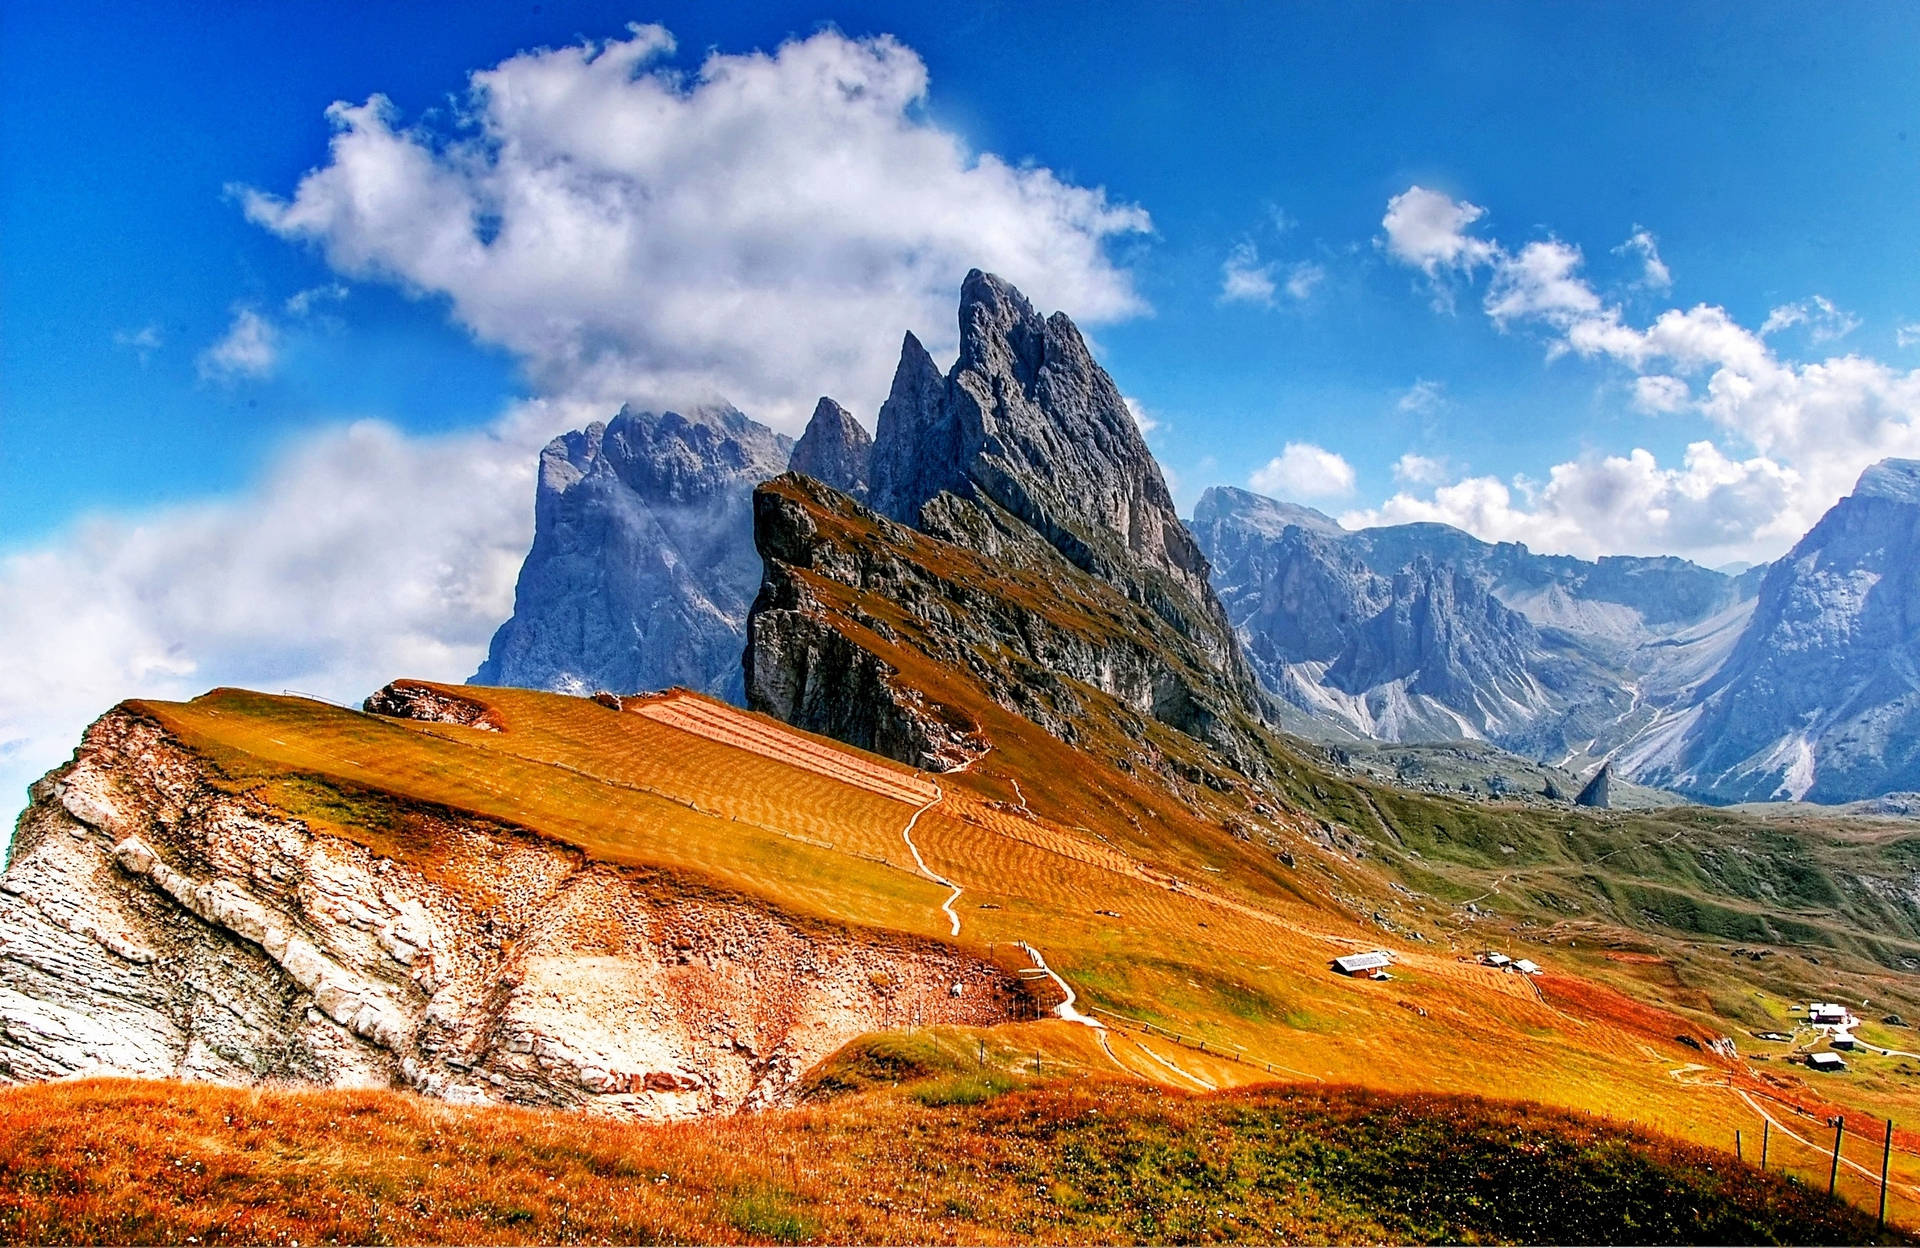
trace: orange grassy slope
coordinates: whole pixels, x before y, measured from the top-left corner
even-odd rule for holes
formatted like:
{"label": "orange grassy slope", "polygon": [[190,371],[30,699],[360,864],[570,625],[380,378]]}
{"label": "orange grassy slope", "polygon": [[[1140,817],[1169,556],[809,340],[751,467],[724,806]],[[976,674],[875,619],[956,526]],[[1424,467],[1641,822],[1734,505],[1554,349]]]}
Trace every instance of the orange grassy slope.
{"label": "orange grassy slope", "polygon": [[1873,1218],[1722,1154],[1572,1116],[1470,1098],[1388,1096],[1349,1088],[1293,1088],[1189,1098],[1115,1080],[991,1087],[949,1075],[791,1110],[671,1127],[641,1127],[549,1113],[452,1107],[392,1093],[245,1091],[202,1085],[87,1082],[0,1091],[0,1242],[257,1243],[1227,1242],[1840,1243],[1876,1240]]}
{"label": "orange grassy slope", "polygon": [[[226,783],[384,852],[430,856],[431,847],[407,842],[405,811],[422,803],[511,822],[606,858],[754,897],[816,919],[899,930],[986,950],[1009,968],[1030,965],[1023,943],[1039,951],[1107,1030],[1052,1023],[1025,1028],[1042,1059],[1200,1092],[1279,1077],[1399,1090],[1496,1094],[1629,1118],[1718,1147],[1761,1121],[1729,1086],[1732,1077],[1675,1040],[1689,1025],[1656,1011],[1627,1016],[1585,998],[1543,998],[1529,980],[1492,971],[1425,944],[1401,943],[1393,982],[1353,981],[1328,973],[1330,957],[1381,942],[1339,905],[1273,866],[1273,855],[1231,837],[1177,795],[1100,764],[988,705],[978,708],[997,749],[969,774],[927,777],[684,692],[616,712],[585,700],[514,690],[466,691],[493,711],[501,732],[373,717],[303,700],[221,690],[188,704],[146,703],[143,710],[217,765]],[[937,784],[940,798],[919,817],[912,835],[929,871],[959,886],[957,938],[942,904],[952,891],[922,873],[902,833],[918,807],[875,789]],[[1318,859],[1353,888],[1363,887],[1366,867],[1321,851]],[[848,781],[855,772],[892,778],[886,786]],[[1920,1175],[1902,1156],[1895,1174],[1904,1183]],[[1035,989],[1048,1004],[1060,995],[1043,981]]]}

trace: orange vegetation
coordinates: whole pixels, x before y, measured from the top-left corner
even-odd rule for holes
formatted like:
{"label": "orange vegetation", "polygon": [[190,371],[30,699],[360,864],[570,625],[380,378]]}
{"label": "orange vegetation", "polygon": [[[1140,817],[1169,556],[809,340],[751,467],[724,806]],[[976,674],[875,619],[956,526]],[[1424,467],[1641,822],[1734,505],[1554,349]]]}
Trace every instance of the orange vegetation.
{"label": "orange vegetation", "polygon": [[93,1081],[0,1091],[0,1238],[8,1242],[186,1243],[863,1242],[1475,1241],[1608,1243],[1859,1242],[1874,1238],[1870,1217],[1721,1154],[1581,1117],[1459,1096],[1388,1096],[1349,1088],[1274,1087],[1196,1098],[1119,1082],[1050,1083],[1027,1089],[934,1077],[793,1110],[692,1124],[648,1128],[553,1114],[454,1107],[396,1093],[245,1091],[208,1085]]}

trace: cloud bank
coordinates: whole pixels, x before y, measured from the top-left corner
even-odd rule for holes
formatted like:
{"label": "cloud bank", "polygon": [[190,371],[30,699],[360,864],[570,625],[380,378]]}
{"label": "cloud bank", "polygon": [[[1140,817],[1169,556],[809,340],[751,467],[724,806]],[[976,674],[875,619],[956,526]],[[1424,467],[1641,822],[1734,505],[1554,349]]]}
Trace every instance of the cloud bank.
{"label": "cloud bank", "polygon": [[[1844,338],[1859,323],[1822,295],[1774,309],[1759,330],[1746,328],[1722,307],[1705,304],[1663,310],[1644,326],[1632,323],[1621,301],[1607,298],[1585,277],[1581,249],[1555,238],[1535,240],[1515,249],[1472,232],[1486,215],[1483,208],[1416,186],[1388,201],[1380,247],[1394,260],[1421,273],[1444,306],[1485,272],[1481,310],[1501,331],[1539,333],[1550,358],[1569,355],[1613,364],[1629,374],[1634,405],[1646,412],[1702,419],[1715,436],[1690,443],[1679,466],[1662,465],[1644,448],[1622,455],[1596,455],[1552,466],[1543,482],[1476,477],[1439,485],[1428,493],[1398,492],[1379,507],[1342,517],[1350,525],[1427,520],[1455,524],[1491,540],[1519,539],[1540,548],[1571,553],[1680,553],[1708,563],[1776,558],[1852,487],[1863,468],[1888,455],[1920,455],[1920,371],[1902,371],[1854,353],[1805,362],[1782,354],[1775,342],[1792,331],[1817,348]],[[1651,234],[1638,227],[1618,252],[1641,261],[1640,289],[1665,290],[1672,278]]]}
{"label": "cloud bank", "polygon": [[1356,481],[1355,471],[1342,456],[1311,443],[1288,442],[1280,454],[1250,474],[1249,484],[1254,490],[1289,500],[1338,498],[1351,495]]}
{"label": "cloud bank", "polygon": [[1147,212],[1040,169],[969,151],[959,137],[925,118],[928,71],[914,51],[890,38],[853,39],[829,30],[765,53],[712,54],[690,75],[665,62],[675,42],[660,26],[633,26],[625,38],[521,54],[473,76],[453,133],[408,126],[385,97],[332,105],[330,157],[286,198],[255,190],[242,193],[248,216],[283,237],[315,244],[339,272],[449,299],[454,316],[479,338],[516,353],[541,392],[597,401],[675,404],[722,396],[774,426],[797,433],[822,392],[869,414],[886,392],[902,329],[914,328],[935,348],[954,341],[953,300],[961,276],[976,265],[1006,276],[1040,304],[1098,323],[1144,310],[1128,274],[1106,256],[1109,240],[1150,230]]}

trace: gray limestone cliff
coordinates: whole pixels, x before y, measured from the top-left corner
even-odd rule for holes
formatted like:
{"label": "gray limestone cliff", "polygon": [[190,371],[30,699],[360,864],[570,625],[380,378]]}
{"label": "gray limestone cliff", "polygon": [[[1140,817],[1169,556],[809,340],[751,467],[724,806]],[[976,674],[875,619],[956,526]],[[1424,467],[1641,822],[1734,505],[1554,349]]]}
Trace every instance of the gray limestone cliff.
{"label": "gray limestone cliff", "polygon": [[542,453],[535,507],[535,537],[516,586],[514,614],[498,631],[472,683],[517,686],[580,694],[602,689],[625,693],[681,685],[737,702],[742,698],[740,660],[746,615],[759,583],[760,564],[752,549],[751,493],[756,484],[785,470],[793,444],[729,407],[657,414],[624,409],[611,421],[557,437]]}
{"label": "gray limestone cliff", "polygon": [[907,335],[889,397],[878,414],[869,501],[876,510],[899,522],[991,554],[1000,546],[1042,540],[1075,566],[1118,587],[1200,647],[1217,667],[1242,684],[1248,706],[1256,705],[1253,682],[1210,579],[1208,561],[1177,515],[1162,474],[1120,392],[1064,312],[1043,319],[1017,290],[997,277],[975,270],[963,282],[959,306],[960,356],[944,378],[914,336]]}
{"label": "gray limestone cliff", "polygon": [[1789,553],[1766,570],[1749,622],[1729,655],[1688,704],[1674,709],[1622,755],[1632,775],[1710,800],[1735,801],[1787,798],[1839,803],[1920,787],[1920,461],[1888,459],[1865,470],[1851,495],[1839,501]]}

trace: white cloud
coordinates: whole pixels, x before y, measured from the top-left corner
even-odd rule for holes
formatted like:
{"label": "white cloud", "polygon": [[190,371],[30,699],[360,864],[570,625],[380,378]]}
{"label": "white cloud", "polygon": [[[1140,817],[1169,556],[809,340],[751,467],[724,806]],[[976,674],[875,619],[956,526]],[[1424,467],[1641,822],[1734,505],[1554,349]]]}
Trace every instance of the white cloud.
{"label": "white cloud", "polygon": [[11,814],[26,782],[70,753],[86,721],[128,696],[184,698],[222,682],[355,700],[398,674],[460,681],[472,673],[493,630],[509,613],[515,575],[530,540],[535,456],[552,422],[583,420],[587,412],[554,413],[536,404],[485,432],[415,438],[373,421],[314,434],[284,454],[255,486],[237,497],[124,516],[91,516],[39,547],[0,558],[0,806]]}
{"label": "white cloud", "polygon": [[1326,278],[1326,269],[1321,265],[1313,262],[1301,261],[1291,266],[1285,286],[1287,294],[1297,301],[1303,301],[1309,298],[1313,292]]}
{"label": "white cloud", "polygon": [[1397,411],[1404,414],[1426,415],[1437,411],[1446,404],[1445,383],[1427,379],[1417,379],[1415,383],[1399,397],[1395,405]]}
{"label": "white cloud", "polygon": [[1690,445],[1680,469],[1662,469],[1646,449],[1554,465],[1544,486],[1519,479],[1510,484],[1490,475],[1443,484],[1424,497],[1402,491],[1377,508],[1351,511],[1340,518],[1349,527],[1420,522],[1448,523],[1490,541],[1520,541],[1535,549],[1590,557],[1618,552],[1665,553],[1683,547],[1696,557],[1727,563],[1715,553],[1750,549],[1756,532],[1787,542],[1799,535],[1782,533],[1776,527],[1795,482],[1791,471],[1761,457],[1739,463],[1726,458],[1708,441]]}
{"label": "white cloud", "polygon": [[1352,493],[1356,479],[1354,470],[1342,456],[1310,443],[1288,442],[1282,452],[1250,475],[1249,484],[1254,490],[1286,499],[1301,499],[1343,497]]}
{"label": "white cloud", "polygon": [[227,333],[201,353],[196,363],[202,380],[228,382],[244,379],[263,379],[271,375],[278,364],[280,333],[276,326],[251,307],[242,306],[235,309]]}
{"label": "white cloud", "polygon": [[[1645,411],[1696,413],[1735,451],[1707,439],[1692,443],[1680,468],[1661,468],[1645,450],[1556,465],[1544,487],[1519,504],[1491,477],[1458,482],[1425,499],[1399,494],[1377,511],[1381,516],[1444,518],[1487,536],[1514,537],[1552,550],[1681,553],[1711,563],[1776,557],[1851,488],[1863,468],[1889,455],[1920,456],[1920,370],[1904,372],[1852,353],[1809,362],[1781,357],[1767,336],[1803,324],[1812,343],[1832,341],[1859,324],[1824,295],[1776,309],[1757,332],[1740,325],[1725,309],[1705,304],[1664,310],[1641,330],[1581,276],[1578,249],[1550,239],[1511,252],[1488,240],[1480,259],[1491,272],[1484,304],[1488,316],[1504,329],[1529,326],[1546,331],[1548,353],[1614,361],[1632,372],[1634,403]],[[1426,205],[1426,217],[1470,223],[1480,215],[1474,205]],[[1406,264],[1431,273],[1431,249],[1394,254]]]}
{"label": "white cloud", "polygon": [[1222,284],[1219,298],[1224,302],[1245,302],[1271,306],[1278,287],[1271,264],[1261,264],[1256,246],[1252,242],[1243,241],[1233,248],[1222,266]]}
{"label": "white cloud", "polygon": [[1123,396],[1123,400],[1130,415],[1143,435],[1148,435],[1161,428],[1161,422],[1149,412],[1145,406],[1130,396]]}
{"label": "white cloud", "polygon": [[1385,231],[1384,245],[1388,253],[1396,259],[1419,268],[1432,278],[1447,270],[1469,270],[1492,259],[1496,251],[1490,243],[1465,233],[1467,227],[1484,217],[1486,209],[1464,201],[1455,201],[1445,194],[1415,185],[1390,200],[1382,224]]}
{"label": "white cloud", "polygon": [[1692,402],[1691,389],[1683,378],[1662,374],[1653,374],[1635,378],[1634,384],[1634,399],[1636,407],[1651,413],[1671,414],[1685,410]]}
{"label": "white cloud", "polygon": [[1639,257],[1642,262],[1642,277],[1637,284],[1650,290],[1663,291],[1671,287],[1672,283],[1671,271],[1659,254],[1656,238],[1646,228],[1636,226],[1629,238],[1614,250],[1614,254]]}
{"label": "white cloud", "polygon": [[955,343],[954,294],[969,267],[991,269],[1018,285],[1040,305],[1099,323],[1145,310],[1128,274],[1106,257],[1108,240],[1151,230],[1147,212],[1035,167],[976,152],[923,114],[929,76],[918,54],[891,38],[852,39],[828,30],[765,53],[710,54],[692,74],[669,67],[673,38],[659,26],[633,27],[625,38],[520,54],[472,76],[459,129],[406,128],[387,98],[333,105],[330,160],[303,178],[290,198],[244,191],[247,215],[285,238],[312,241],[344,276],[388,280],[417,293],[447,295],[455,317],[480,338],[515,351],[545,393],[662,404],[723,395],[768,423],[796,432],[822,391],[869,411],[885,396],[902,329],[915,329],[935,351]]}
{"label": "white cloud", "polygon": [[1444,457],[1431,457],[1410,452],[1402,454],[1391,468],[1396,481],[1414,485],[1436,486],[1446,482],[1451,474],[1449,463]]}
{"label": "white cloud", "polygon": [[1899,348],[1906,349],[1920,344],[1920,322],[1899,325],[1896,330],[1896,343]]}
{"label": "white cloud", "polygon": [[296,317],[304,317],[320,304],[330,302],[338,302],[347,298],[350,292],[344,284],[335,282],[299,291],[285,300],[284,307],[287,313]]}
{"label": "white cloud", "polygon": [[116,331],[113,336],[114,345],[133,351],[142,367],[148,363],[151,357],[164,344],[164,337],[159,326],[150,324],[133,331]]}
{"label": "white cloud", "polygon": [[1562,327],[1595,317],[1602,305],[1598,296],[1577,273],[1583,259],[1578,248],[1553,240],[1529,242],[1517,255],[1498,255],[1484,305],[1488,316],[1503,329],[1522,318],[1537,318]]}
{"label": "white cloud", "polygon": [[1763,338],[1791,327],[1804,325],[1813,343],[1834,341],[1849,334],[1862,324],[1858,318],[1841,310],[1827,297],[1816,295],[1809,299],[1773,308],[1758,333]]}

